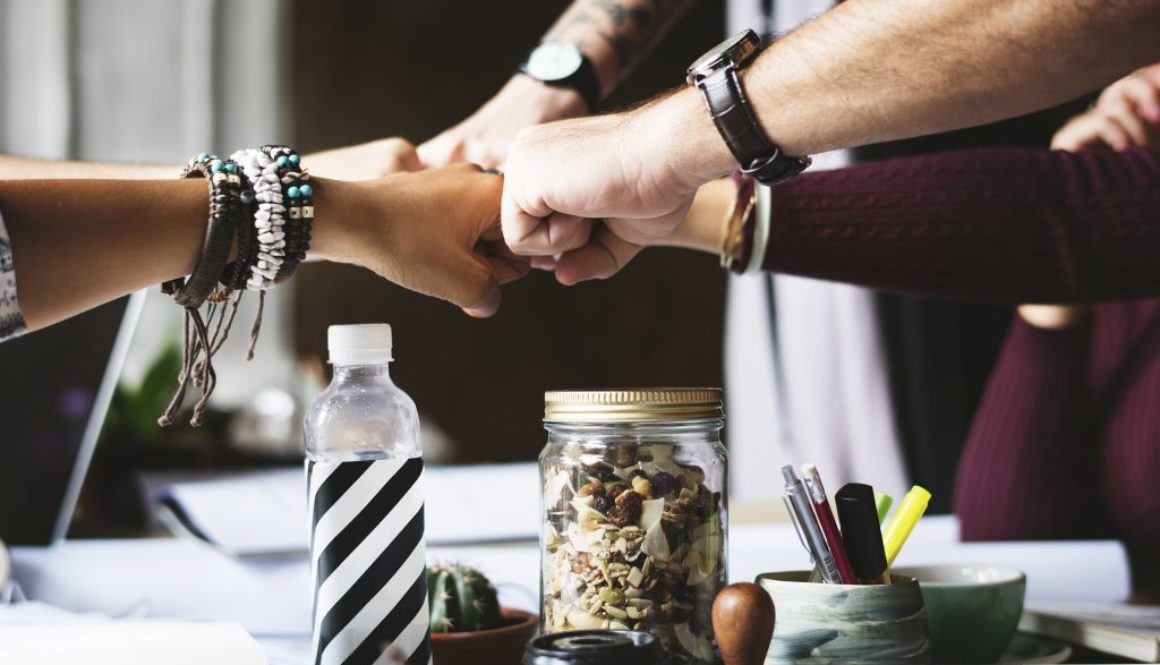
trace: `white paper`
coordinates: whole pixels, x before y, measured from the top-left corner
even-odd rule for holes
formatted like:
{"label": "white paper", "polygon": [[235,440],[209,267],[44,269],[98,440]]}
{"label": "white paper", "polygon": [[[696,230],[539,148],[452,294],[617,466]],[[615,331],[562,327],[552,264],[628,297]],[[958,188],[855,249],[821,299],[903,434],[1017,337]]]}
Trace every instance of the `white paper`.
{"label": "white paper", "polygon": [[0,663],[34,663],[42,665],[154,665],[161,663],[168,665],[264,665],[267,661],[264,650],[238,625],[207,622],[134,621],[86,621],[73,623],[0,624]]}
{"label": "white paper", "polygon": [[[158,493],[176,500],[193,527],[211,542],[231,554],[242,556],[307,551],[309,530],[304,473],[299,469],[280,469],[219,479],[175,483]],[[425,510],[425,535],[429,545],[533,539],[538,535],[540,489],[537,464],[532,463],[442,467],[427,467],[424,478]]]}
{"label": "white paper", "polygon": [[76,612],[99,612],[117,617],[127,615],[217,621],[237,623],[255,635],[309,635],[312,592],[306,556],[235,559],[198,540],[187,538],[65,541],[47,548],[13,547],[14,577],[28,598]]}
{"label": "white paper", "polygon": [[1059,602],[1055,603],[1033,603],[1026,608],[1043,614],[1058,616],[1081,622],[1119,628],[1160,639],[1160,605],[1131,605],[1115,603],[1095,603]]}

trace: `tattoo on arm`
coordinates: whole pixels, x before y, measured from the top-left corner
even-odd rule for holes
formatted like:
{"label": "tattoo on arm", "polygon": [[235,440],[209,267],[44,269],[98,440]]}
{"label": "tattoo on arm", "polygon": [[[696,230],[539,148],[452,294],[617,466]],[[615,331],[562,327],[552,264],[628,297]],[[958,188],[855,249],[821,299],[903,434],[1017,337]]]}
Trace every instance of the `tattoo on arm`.
{"label": "tattoo on arm", "polygon": [[583,0],[576,7],[573,14],[563,21],[554,32],[558,33],[558,37],[575,43],[583,48],[590,38],[598,38],[605,42],[616,54],[621,71],[631,67],[666,26],[690,4],[693,0]]}

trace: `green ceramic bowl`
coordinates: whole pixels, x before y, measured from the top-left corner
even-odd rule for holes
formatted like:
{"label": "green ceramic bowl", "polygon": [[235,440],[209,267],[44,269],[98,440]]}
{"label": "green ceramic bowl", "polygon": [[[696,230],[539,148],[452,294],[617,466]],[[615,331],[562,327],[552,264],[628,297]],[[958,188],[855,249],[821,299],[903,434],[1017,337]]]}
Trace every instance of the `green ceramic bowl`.
{"label": "green ceramic bowl", "polygon": [[893,568],[890,573],[911,577],[918,581],[923,598],[930,630],[933,660],[936,665],[974,665],[997,662],[1014,635],[1022,613],[1026,582],[1024,572],[1013,568],[985,565],[963,565],[959,566],[924,566]]}

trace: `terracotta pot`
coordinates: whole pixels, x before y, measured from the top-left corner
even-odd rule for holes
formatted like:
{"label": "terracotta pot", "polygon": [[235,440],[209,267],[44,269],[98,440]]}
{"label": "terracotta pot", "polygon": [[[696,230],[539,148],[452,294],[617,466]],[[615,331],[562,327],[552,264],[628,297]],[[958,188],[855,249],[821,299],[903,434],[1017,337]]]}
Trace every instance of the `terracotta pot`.
{"label": "terracotta pot", "polygon": [[501,614],[506,622],[504,626],[494,629],[456,633],[432,633],[431,638],[434,665],[519,665],[527,642],[534,636],[538,627],[538,616],[524,611],[501,607]]}

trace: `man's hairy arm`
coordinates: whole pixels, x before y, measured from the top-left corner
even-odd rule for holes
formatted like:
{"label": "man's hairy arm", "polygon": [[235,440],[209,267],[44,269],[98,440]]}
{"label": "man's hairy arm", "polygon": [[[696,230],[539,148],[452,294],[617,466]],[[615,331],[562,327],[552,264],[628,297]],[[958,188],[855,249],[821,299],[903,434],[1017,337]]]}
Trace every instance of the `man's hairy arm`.
{"label": "man's hairy arm", "polygon": [[795,32],[762,55],[744,79],[763,128],[791,154],[804,154],[974,126],[1041,109],[1093,91],[1145,64],[1160,60],[1160,2],[1153,0],[903,0],[851,0]]}

